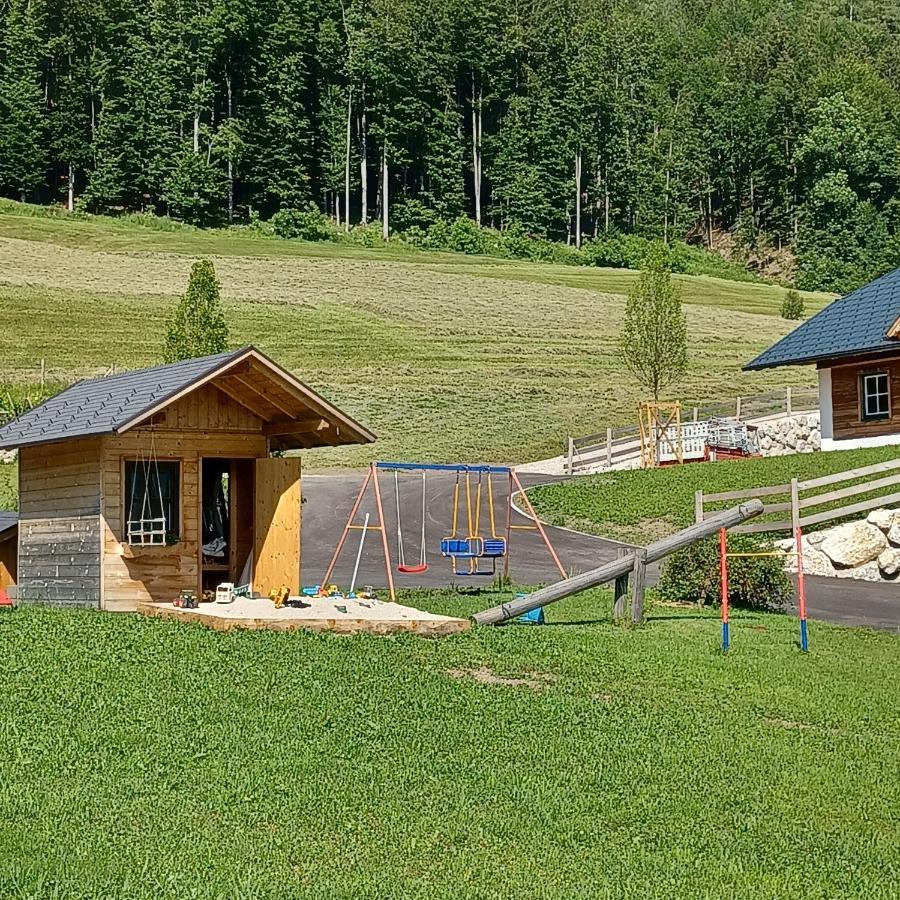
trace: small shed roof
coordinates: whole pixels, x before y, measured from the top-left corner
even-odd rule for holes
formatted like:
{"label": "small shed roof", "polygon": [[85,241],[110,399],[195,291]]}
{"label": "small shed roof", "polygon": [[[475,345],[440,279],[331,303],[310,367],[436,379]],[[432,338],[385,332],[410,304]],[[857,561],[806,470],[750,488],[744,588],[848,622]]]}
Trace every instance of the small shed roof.
{"label": "small shed roof", "polygon": [[264,427],[276,448],[285,449],[372,442],[375,438],[373,434],[252,346],[233,351],[79,382],[0,428],[0,449],[16,448],[78,438],[122,433],[147,421],[170,404],[207,383],[211,383],[264,419]]}
{"label": "small shed roof", "polygon": [[18,513],[11,511],[0,510],[0,541],[5,540],[9,532],[17,527],[18,523]]}
{"label": "small shed roof", "polygon": [[795,329],[745,366],[746,370],[752,370],[809,363],[844,357],[892,352],[900,353],[900,340],[887,336],[900,316],[900,269],[896,269],[835,301]]}

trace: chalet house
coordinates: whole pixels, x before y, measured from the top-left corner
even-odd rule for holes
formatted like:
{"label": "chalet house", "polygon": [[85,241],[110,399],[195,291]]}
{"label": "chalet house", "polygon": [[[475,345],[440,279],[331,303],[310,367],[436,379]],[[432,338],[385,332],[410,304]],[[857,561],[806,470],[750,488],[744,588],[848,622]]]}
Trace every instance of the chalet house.
{"label": "chalet house", "polygon": [[900,269],[897,269],[837,300],[802,324],[747,365],[745,369],[756,370],[781,366],[814,364],[817,368],[821,421],[822,449],[844,449],[900,443]]}
{"label": "chalet house", "polygon": [[171,601],[183,590],[212,589],[220,582],[251,583],[261,594],[286,583],[293,591],[300,588],[300,458],[270,455],[276,451],[372,442],[374,435],[251,346],[217,355],[77,383],[0,429],[0,449],[19,449],[19,521],[5,514],[0,519],[0,586],[15,580],[19,600],[130,611],[141,601]]}

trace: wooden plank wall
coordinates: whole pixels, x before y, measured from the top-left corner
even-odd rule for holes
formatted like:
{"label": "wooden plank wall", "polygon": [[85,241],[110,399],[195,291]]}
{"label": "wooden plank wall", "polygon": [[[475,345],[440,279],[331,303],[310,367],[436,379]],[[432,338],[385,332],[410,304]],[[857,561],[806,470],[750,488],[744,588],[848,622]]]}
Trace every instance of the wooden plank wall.
{"label": "wooden plank wall", "polygon": [[20,599],[64,605],[98,606],[100,598],[100,469],[101,443],[99,439],[82,439],[73,441],[21,449],[19,457],[19,500],[18,593]]}
{"label": "wooden plank wall", "polygon": [[263,426],[262,420],[245,407],[229,397],[212,384],[207,384],[168,407],[154,417],[154,426],[175,431],[198,431],[250,432],[261,433]]}
{"label": "wooden plank wall", "polygon": [[[900,433],[900,359],[872,360],[860,359],[831,368],[832,385],[833,431],[834,439],[872,437]],[[888,420],[862,421],[860,415],[861,406],[859,382],[861,375],[886,371],[890,374],[891,416]]]}
{"label": "wooden plank wall", "polygon": [[146,429],[135,429],[123,435],[104,439],[102,473],[103,575],[103,607],[110,610],[134,611],[140,601],[170,601],[183,589],[199,589],[200,542],[200,461],[202,457],[253,458],[265,456],[267,452],[266,438],[258,431],[228,433],[205,430],[201,409],[196,430],[172,431],[167,428],[153,428],[154,451],[159,459],[182,461],[181,486],[181,541],[176,545],[145,549],[133,558],[123,555],[124,546],[123,461],[149,454],[151,432]]}

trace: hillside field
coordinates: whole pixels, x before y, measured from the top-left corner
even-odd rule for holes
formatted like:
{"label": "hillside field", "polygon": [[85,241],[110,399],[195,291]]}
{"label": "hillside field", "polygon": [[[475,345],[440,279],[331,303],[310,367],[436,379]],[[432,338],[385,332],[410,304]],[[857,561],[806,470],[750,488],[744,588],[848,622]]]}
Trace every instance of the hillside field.
{"label": "hillside field", "polygon": [[[0,381],[35,382],[43,358],[51,378],[67,380],[100,374],[109,369],[153,365],[160,360],[166,316],[183,289],[193,259],[213,258],[221,284],[234,345],[253,343],[373,429],[380,439],[375,447],[308,454],[309,465],[358,465],[372,458],[523,462],[561,453],[566,436],[632,420],[641,393],[622,367],[616,344],[623,316],[625,292],[637,273],[421,252],[398,244],[372,250],[351,245],[284,241],[243,230],[206,232],[186,227],[164,227],[111,219],[36,215],[31,208],[0,204]],[[778,317],[783,288],[680,275],[690,330],[691,371],[675,392],[689,403],[811,382],[812,372],[802,370],[741,374],[740,366],[794,326]],[[823,306],[827,295],[807,295],[808,312]]]}
{"label": "hillside field", "polygon": [[[0,613],[0,643],[4,688],[0,695],[0,895],[6,897],[127,898],[457,898],[888,897],[900,874],[900,720],[900,646],[895,635],[814,623],[808,656],[796,649],[796,621],[785,616],[734,612],[732,653],[721,656],[715,612],[650,605],[648,625],[638,629],[609,625],[609,595],[593,592],[549,608],[546,627],[484,628],[446,640],[260,632],[219,634],[194,626],[105,613],[26,608]],[[458,616],[492,604],[496,595],[409,594],[404,601]]]}

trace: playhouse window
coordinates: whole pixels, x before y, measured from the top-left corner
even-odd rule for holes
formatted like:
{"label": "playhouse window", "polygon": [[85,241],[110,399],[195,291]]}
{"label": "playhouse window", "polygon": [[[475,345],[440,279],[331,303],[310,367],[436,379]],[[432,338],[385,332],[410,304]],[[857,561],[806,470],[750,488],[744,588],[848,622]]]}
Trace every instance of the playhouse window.
{"label": "playhouse window", "polygon": [[890,407],[889,378],[887,373],[877,373],[862,375],[862,420],[875,420],[886,419],[890,417]]}
{"label": "playhouse window", "polygon": [[[127,460],[125,464],[125,498],[127,517],[130,529],[136,527],[134,523],[165,519],[165,543],[174,543],[180,538],[180,463],[173,461],[155,461],[149,466],[139,461]],[[146,539],[141,543],[162,543],[162,540]]]}

